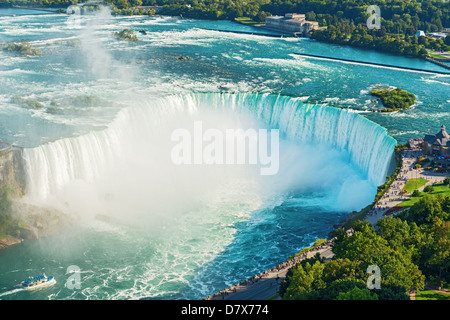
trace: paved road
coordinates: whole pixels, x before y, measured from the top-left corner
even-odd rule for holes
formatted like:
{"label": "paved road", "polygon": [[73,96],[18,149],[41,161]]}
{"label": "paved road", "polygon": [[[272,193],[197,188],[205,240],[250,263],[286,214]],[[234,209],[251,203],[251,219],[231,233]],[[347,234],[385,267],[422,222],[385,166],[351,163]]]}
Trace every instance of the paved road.
{"label": "paved road", "polygon": [[[244,284],[238,284],[228,288],[214,295],[207,298],[207,300],[266,300],[274,296],[278,293],[280,283],[286,276],[286,274],[289,269],[295,263],[293,261],[285,263],[283,267],[278,270],[267,270],[260,278],[255,281],[250,281]],[[330,245],[327,245],[320,249],[312,250],[306,253],[302,259],[298,258],[298,261],[312,257],[318,253],[325,259],[331,259],[333,255]]]}

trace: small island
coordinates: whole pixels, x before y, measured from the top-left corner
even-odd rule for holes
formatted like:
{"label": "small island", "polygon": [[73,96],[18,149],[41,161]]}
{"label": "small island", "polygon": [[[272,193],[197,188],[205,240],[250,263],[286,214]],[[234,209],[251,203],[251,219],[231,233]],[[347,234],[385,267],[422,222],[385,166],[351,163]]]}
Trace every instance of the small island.
{"label": "small island", "polygon": [[125,29],[119,32],[114,32],[113,34],[116,38],[120,40],[131,41],[137,41],[138,39],[137,37],[132,30],[128,29]]}
{"label": "small island", "polygon": [[3,50],[9,52],[23,55],[24,56],[37,56],[42,55],[42,51],[39,49],[34,48],[31,43],[30,43],[26,41],[25,42],[17,43],[12,43],[3,45]]}
{"label": "small island", "polygon": [[381,109],[381,112],[391,112],[396,111],[403,110],[408,108],[415,103],[415,95],[406,91],[405,91],[400,88],[393,89],[373,89],[370,93],[371,95],[379,97],[382,103],[385,108]]}
{"label": "small island", "polygon": [[11,103],[18,105],[26,109],[31,109],[36,110],[43,109],[45,106],[41,103],[35,99],[27,99],[23,98],[18,95],[16,95],[11,98]]}
{"label": "small island", "polygon": [[117,104],[93,95],[85,95],[70,97],[66,97],[62,100],[58,100],[54,99],[47,105],[33,98],[23,98],[18,95],[14,95],[10,100],[11,103],[29,110],[46,110],[44,111],[50,114],[71,115],[91,115],[96,108],[116,107]]}

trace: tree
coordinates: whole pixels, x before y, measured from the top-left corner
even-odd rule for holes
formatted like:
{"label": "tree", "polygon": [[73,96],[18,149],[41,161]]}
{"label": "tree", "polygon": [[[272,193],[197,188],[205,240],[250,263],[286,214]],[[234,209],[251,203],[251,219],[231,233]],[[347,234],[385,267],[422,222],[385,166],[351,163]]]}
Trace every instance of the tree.
{"label": "tree", "polygon": [[311,291],[320,289],[325,288],[325,284],[321,278],[323,273],[324,264],[318,261],[317,260],[314,264],[306,263],[305,267],[298,265],[294,268],[290,283],[283,298],[287,300],[297,300],[302,298],[302,296],[309,294]]}
{"label": "tree", "polygon": [[338,258],[326,262],[324,266],[323,279],[326,283],[331,283],[336,280],[343,279],[359,279],[366,280],[367,277],[366,270],[364,270],[362,266],[362,262],[358,260],[351,260],[347,258]]}
{"label": "tree", "polygon": [[336,300],[378,300],[378,297],[376,293],[369,292],[371,291],[366,288],[362,289],[355,287],[353,289],[347,292],[342,292],[337,296]]}
{"label": "tree", "polygon": [[133,7],[141,6],[142,4],[142,0],[128,0],[130,6]]}
{"label": "tree", "polygon": [[355,288],[363,289],[367,287],[366,283],[362,280],[358,279],[346,278],[341,278],[343,279],[338,279],[334,281],[326,287],[326,289],[321,290],[317,298],[320,300],[334,300],[340,295],[338,294],[344,293],[350,291]]}
{"label": "tree", "polygon": [[395,285],[389,284],[385,285],[383,285],[380,289],[376,289],[372,290],[377,294],[379,300],[410,300],[409,294],[407,293],[403,287]]}
{"label": "tree", "polygon": [[[361,261],[361,267],[364,271],[369,265],[375,265],[379,267],[381,272],[381,284],[391,284],[401,286],[406,290],[413,288],[419,289],[424,287],[424,277],[420,270],[412,261],[413,252],[401,244],[404,236],[408,236],[408,225],[397,220],[390,220],[386,223],[381,223],[382,231],[379,235],[375,232],[375,228],[368,222],[359,222],[354,226],[355,231],[353,235],[346,238],[332,247],[336,258],[347,258],[354,261],[356,260]],[[401,227],[400,235],[395,234],[395,227]],[[386,235],[386,240],[381,234]]]}
{"label": "tree", "polygon": [[129,7],[130,5],[128,1],[126,0],[117,0],[115,3],[116,7],[119,9],[125,9]]}
{"label": "tree", "polygon": [[316,21],[316,13],[315,15],[314,11],[310,11],[308,12],[307,12],[305,16],[306,20],[311,21]]}
{"label": "tree", "polygon": [[355,231],[353,235],[345,238],[339,243],[335,244],[332,249],[336,258],[347,258],[351,260],[369,261],[372,256],[377,255],[382,255],[388,246],[388,242],[384,239],[376,234],[374,226],[366,221],[364,222],[358,222],[354,227]]}
{"label": "tree", "polygon": [[422,268],[426,273],[435,275],[442,279],[443,277],[446,281],[450,281],[450,276],[449,272],[450,266],[450,221],[444,221],[439,218],[435,217],[428,230],[430,236],[426,239],[429,240],[423,245],[422,249],[421,264]]}
{"label": "tree", "polygon": [[450,217],[450,197],[448,196],[444,198],[444,197],[438,194],[439,195],[427,195],[422,198],[409,209],[406,219],[408,221],[417,223],[417,225],[428,224],[432,223],[434,217],[437,217],[444,221],[448,221]]}
{"label": "tree", "polygon": [[444,38],[444,43],[448,46],[450,46],[450,34],[446,34],[448,35]]}
{"label": "tree", "polygon": [[410,237],[410,232],[411,228],[407,221],[391,216],[389,216],[383,219],[379,219],[377,223],[378,228],[378,234],[386,240],[388,241],[390,247],[395,248],[401,248],[404,244]]}

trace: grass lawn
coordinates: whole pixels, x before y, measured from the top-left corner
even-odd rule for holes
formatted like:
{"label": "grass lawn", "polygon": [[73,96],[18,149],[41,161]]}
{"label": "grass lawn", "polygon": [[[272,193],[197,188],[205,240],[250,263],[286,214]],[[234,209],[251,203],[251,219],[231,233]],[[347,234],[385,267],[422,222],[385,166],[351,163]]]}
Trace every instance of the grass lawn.
{"label": "grass lawn", "polygon": [[410,193],[424,185],[429,181],[421,178],[416,178],[418,179],[409,179],[406,184],[403,188],[402,190],[406,191],[409,193]]}
{"label": "grass lawn", "polygon": [[434,54],[430,54],[430,57],[438,59],[448,59],[448,57],[440,55]]}
{"label": "grass lawn", "polygon": [[234,19],[237,20],[235,21],[248,25],[261,25],[265,23],[255,21],[248,17],[239,17]]}
{"label": "grass lawn", "polygon": [[[297,256],[298,256],[313,249],[314,248],[321,245],[322,244],[328,241],[327,239],[317,239],[311,247],[303,248],[300,252],[295,254],[294,257]],[[289,259],[291,258],[290,256]]]}
{"label": "grass lawn", "polygon": [[425,291],[420,291],[416,292],[416,300],[450,300],[450,294],[446,293],[441,293],[429,290],[423,290]]}
{"label": "grass lawn", "polygon": [[441,183],[433,185],[433,191],[428,193],[424,192],[420,192],[418,197],[411,197],[410,199],[403,201],[400,205],[400,206],[405,207],[409,207],[418,202],[421,198],[427,194],[433,194],[433,195],[437,194],[441,194],[445,196],[450,196],[450,187]]}

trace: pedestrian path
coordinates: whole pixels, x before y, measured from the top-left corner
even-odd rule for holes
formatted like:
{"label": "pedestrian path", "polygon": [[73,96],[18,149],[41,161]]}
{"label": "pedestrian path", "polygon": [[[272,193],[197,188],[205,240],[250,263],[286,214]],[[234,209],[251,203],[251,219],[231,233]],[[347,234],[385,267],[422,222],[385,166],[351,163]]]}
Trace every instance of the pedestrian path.
{"label": "pedestrian path", "polygon": [[[281,281],[285,279],[288,270],[294,265],[305,259],[314,257],[318,253],[323,259],[330,259],[333,257],[332,246],[333,238],[303,254],[292,258],[283,263],[232,286],[210,296],[204,300],[266,300],[272,298],[278,294]],[[353,230],[349,230],[348,233],[351,234]],[[275,298],[280,300],[280,297]]]}
{"label": "pedestrian path", "polygon": [[444,173],[436,173],[427,171],[422,168],[414,168],[418,160],[423,154],[419,146],[415,146],[408,150],[402,151],[402,166],[396,178],[388,189],[371,210],[365,219],[375,225],[379,219],[390,213],[397,213],[403,210],[401,206],[402,202],[411,198],[411,194],[403,194],[402,190],[409,179],[423,179],[427,180],[426,184],[417,189],[421,192],[428,185],[432,185],[443,182],[448,175]]}
{"label": "pedestrian path", "polygon": [[[314,257],[318,253],[323,259],[332,259],[333,255],[332,248],[333,238],[324,243],[299,256],[297,256],[279,265],[254,276],[208,297],[204,300],[266,300],[272,298],[281,299],[275,296],[279,293],[279,288],[281,283],[286,277],[289,268],[303,260]],[[402,190],[408,180],[422,178],[428,182],[417,190],[422,191],[427,185],[431,185],[442,182],[449,175],[424,171],[423,168],[415,168],[418,158],[423,155],[421,148],[417,145],[409,149],[402,151],[402,163],[401,168],[396,178],[383,195],[370,211],[365,220],[375,225],[379,219],[392,211],[394,214],[399,211],[392,210],[398,208],[401,210],[401,203],[411,197],[411,195],[402,194]],[[354,230],[348,230],[347,232],[350,236]]]}

